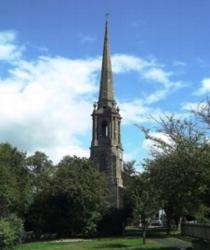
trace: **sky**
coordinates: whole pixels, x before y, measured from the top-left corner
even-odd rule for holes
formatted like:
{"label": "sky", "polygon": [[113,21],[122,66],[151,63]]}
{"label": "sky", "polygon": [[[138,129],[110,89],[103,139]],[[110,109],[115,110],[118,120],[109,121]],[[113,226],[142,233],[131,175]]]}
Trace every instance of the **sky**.
{"label": "sky", "polygon": [[[124,151],[124,161],[136,160],[138,169],[141,165],[144,158],[148,157],[152,143],[144,138],[142,133],[134,124],[151,128],[155,126],[151,116],[158,117],[165,114],[174,114],[178,117],[186,117],[190,115],[190,110],[196,108],[199,103],[205,101],[210,92],[210,20],[209,16],[210,4],[209,0],[90,0],[1,0],[0,11],[0,143],[7,142],[30,154],[38,150],[44,152],[56,163],[65,155],[75,155],[89,157],[89,149],[91,141],[91,115],[93,108],[93,104],[98,98],[104,31],[105,14],[109,13],[109,25],[115,95],[122,117],[122,140]],[[153,132],[155,136],[164,138],[164,134]]]}

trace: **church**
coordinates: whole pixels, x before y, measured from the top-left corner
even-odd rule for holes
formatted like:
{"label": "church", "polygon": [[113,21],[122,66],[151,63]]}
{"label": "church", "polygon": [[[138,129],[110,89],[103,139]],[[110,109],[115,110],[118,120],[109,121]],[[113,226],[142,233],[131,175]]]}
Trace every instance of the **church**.
{"label": "church", "polygon": [[118,208],[122,207],[122,199],[121,199],[123,187],[122,173],[123,169],[123,150],[121,142],[121,117],[119,112],[119,108],[115,100],[113,85],[112,69],[111,60],[110,47],[108,26],[108,22],[106,19],[105,28],[105,32],[103,53],[100,86],[98,102],[94,104],[94,109],[92,115],[92,119],[93,123],[92,128],[92,135],[91,152],[90,159],[93,161],[95,168],[106,175],[108,186],[108,194],[107,201],[109,205],[113,207]]}

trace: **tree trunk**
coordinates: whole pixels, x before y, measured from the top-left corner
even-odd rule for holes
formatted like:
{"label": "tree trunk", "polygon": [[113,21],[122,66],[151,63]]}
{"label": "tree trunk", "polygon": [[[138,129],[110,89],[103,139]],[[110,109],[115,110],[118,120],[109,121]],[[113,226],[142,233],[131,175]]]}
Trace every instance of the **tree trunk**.
{"label": "tree trunk", "polygon": [[170,216],[167,216],[167,235],[170,235],[171,229],[171,220]]}
{"label": "tree trunk", "polygon": [[183,217],[181,217],[179,218],[178,227],[178,231],[181,232],[181,226],[183,219]]}
{"label": "tree trunk", "polygon": [[142,222],[143,230],[142,234],[143,244],[146,244],[146,221],[145,216],[142,216]]}

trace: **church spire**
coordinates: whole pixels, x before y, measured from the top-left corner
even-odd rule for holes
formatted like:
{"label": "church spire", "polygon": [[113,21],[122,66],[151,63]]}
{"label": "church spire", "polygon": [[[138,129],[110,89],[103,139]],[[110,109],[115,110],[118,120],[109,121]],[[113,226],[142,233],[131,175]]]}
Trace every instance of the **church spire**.
{"label": "church spire", "polygon": [[112,72],[110,52],[109,43],[108,22],[106,19],[105,28],[105,33],[102,66],[101,73],[100,92],[99,96],[98,105],[94,103],[94,109],[92,114],[93,124],[92,134],[91,153],[91,159],[95,168],[105,175],[107,180],[107,189],[106,202],[112,207],[118,208],[122,207],[122,193],[123,181],[122,177],[123,163],[122,154],[123,156],[123,151],[121,141],[121,117],[115,103],[113,89]]}
{"label": "church spire", "polygon": [[113,87],[112,72],[111,60],[110,51],[109,37],[108,26],[108,20],[106,20],[105,27],[105,34],[104,41],[103,56],[101,74],[100,88],[99,101],[99,105],[109,104],[113,105],[114,102],[115,104],[114,97]]}

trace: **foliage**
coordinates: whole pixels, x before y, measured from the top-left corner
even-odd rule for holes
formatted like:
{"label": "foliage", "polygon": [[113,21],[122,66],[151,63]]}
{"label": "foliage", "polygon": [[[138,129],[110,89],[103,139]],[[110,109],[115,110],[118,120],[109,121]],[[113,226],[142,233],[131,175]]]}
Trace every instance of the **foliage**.
{"label": "foliage", "polygon": [[44,215],[45,210],[49,210],[49,214],[51,209],[47,203],[50,202],[48,197],[45,191],[49,189],[54,175],[54,171],[55,167],[53,166],[52,161],[48,159],[48,156],[41,152],[37,151],[26,159],[27,168],[30,173],[31,185],[31,189],[33,194],[30,206],[25,216],[25,228],[27,231],[34,230],[36,233],[37,237],[40,237],[43,225],[41,224],[45,222]]}
{"label": "foliage", "polygon": [[193,110],[193,112],[197,118],[202,122],[200,123],[207,125],[206,129],[210,129],[210,102],[209,97],[206,102],[207,103],[200,103],[202,104],[198,105],[197,110]]}
{"label": "foliage", "polygon": [[136,175],[133,178],[132,184],[128,187],[127,192],[128,197],[130,197],[130,201],[132,205],[133,209],[134,218],[136,218],[139,224],[141,221],[141,225],[143,229],[143,241],[145,244],[146,236],[146,229],[149,224],[150,219],[157,213],[159,208],[158,205],[157,198],[157,194],[152,185],[151,184],[149,176],[145,173],[140,174]]}
{"label": "foliage", "polygon": [[0,217],[5,216],[12,212],[18,213],[22,216],[28,204],[31,195],[30,188],[30,176],[27,169],[25,159],[25,153],[19,151],[8,144],[0,144]]}
{"label": "foliage", "polygon": [[125,170],[124,176],[125,190],[124,201],[125,207],[127,210],[129,218],[132,216],[139,226],[140,221],[143,228],[143,241],[145,244],[146,236],[146,228],[149,224],[149,220],[158,212],[157,194],[150,182],[149,176],[145,173],[141,173],[141,174],[136,172],[134,166],[134,161],[124,164]]}
{"label": "foliage", "polygon": [[150,177],[151,182],[159,197],[160,205],[165,210],[168,221],[169,228],[170,226],[171,219],[175,219],[178,222],[180,218],[188,214],[194,215],[198,210],[203,201],[203,197],[207,194],[208,187],[210,179],[210,158],[209,147],[204,133],[199,130],[191,120],[180,120],[173,117],[168,117],[166,116],[158,121],[159,126],[158,131],[164,134],[168,139],[167,141],[150,135],[150,131],[144,129],[146,137],[153,141],[155,145],[155,151],[153,148],[153,157],[149,160],[145,160],[145,171]]}
{"label": "foliage", "polygon": [[55,233],[59,235],[66,236],[84,233],[85,234],[91,234],[95,232],[96,228],[96,223],[99,218],[100,211],[102,208],[104,197],[104,187],[105,185],[103,177],[92,167],[90,161],[84,158],[72,157],[66,156],[58,165],[50,182],[50,185],[46,185],[45,189],[37,194],[33,204],[31,206],[28,213],[28,220],[27,222],[39,237],[43,233]]}
{"label": "foliage", "polygon": [[16,215],[12,215],[6,218],[0,219],[0,249],[3,250],[10,250],[18,243],[20,243],[22,233],[23,229],[22,220],[15,216]]}
{"label": "foliage", "polygon": [[46,188],[50,181],[50,177],[52,177],[54,172],[54,168],[51,160],[48,159],[48,156],[41,152],[37,151],[33,154],[34,155],[29,156],[26,161],[28,169],[29,169],[31,174],[32,186],[33,192],[37,193],[40,192]]}
{"label": "foliage", "polygon": [[97,231],[99,236],[111,236],[122,235],[122,234],[124,231],[126,220],[126,211],[123,209],[110,208],[106,210],[102,218],[98,223]]}
{"label": "foliage", "polygon": [[123,174],[123,183],[125,187],[128,187],[132,182],[133,176],[135,176],[136,172],[134,165],[135,165],[135,161],[127,161],[129,162],[124,162],[123,169],[124,170],[122,174]]}
{"label": "foliage", "polygon": [[205,223],[210,224],[210,207],[205,205],[206,204],[201,204],[201,205],[195,215],[196,221],[198,221],[200,223]]}
{"label": "foliage", "polygon": [[124,162],[124,166],[123,167],[124,171],[122,173],[124,189],[123,192],[123,205],[125,210],[127,214],[128,220],[133,221],[133,210],[134,208],[133,203],[131,197],[131,192],[133,188],[134,185],[133,184],[135,179],[136,173],[135,166],[134,168],[135,161],[127,161],[129,162]]}
{"label": "foliage", "polygon": [[142,173],[135,177],[135,179],[133,183],[133,187],[131,187],[131,189],[130,193],[134,208],[134,213],[138,216],[141,221],[143,228],[144,228],[148,225],[149,221],[149,219],[157,213],[158,209],[157,200],[157,196],[155,190],[151,189],[153,188],[148,177],[145,173]]}
{"label": "foliage", "polygon": [[[199,105],[198,106],[197,110],[194,110],[193,112],[198,119],[201,123],[202,124],[199,124],[206,133],[207,135],[206,152],[207,152],[205,156],[206,164],[205,173],[208,177],[210,174],[209,175],[210,157],[210,149],[209,140],[210,122],[210,101],[208,97],[206,103],[202,103]],[[206,207],[205,211],[209,209],[207,208],[210,208],[210,200],[209,196],[210,192],[210,180],[206,183],[207,185],[207,190],[206,194],[204,198],[204,206],[202,207]],[[210,220],[210,212],[205,213],[203,214],[207,214],[207,219]],[[205,219],[204,217],[203,219]],[[203,125],[205,126],[202,126]]]}
{"label": "foliage", "polygon": [[128,162],[124,162],[123,169],[124,169],[124,173],[128,176],[132,176],[135,175],[136,171],[135,168],[134,164],[135,166],[135,161],[126,161]]}

